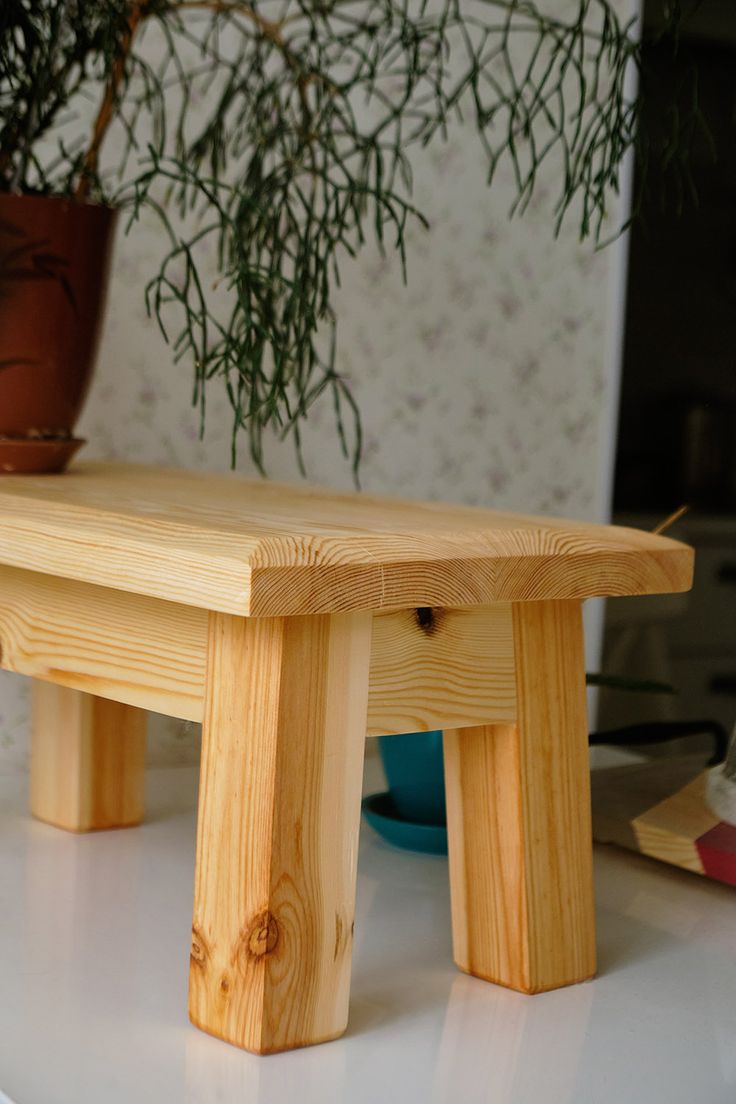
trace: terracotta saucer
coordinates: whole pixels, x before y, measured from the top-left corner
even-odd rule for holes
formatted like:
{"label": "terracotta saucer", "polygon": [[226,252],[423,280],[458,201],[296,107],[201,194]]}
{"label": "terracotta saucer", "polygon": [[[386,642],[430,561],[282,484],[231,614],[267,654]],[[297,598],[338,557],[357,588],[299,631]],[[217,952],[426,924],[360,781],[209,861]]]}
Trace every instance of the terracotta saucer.
{"label": "terracotta saucer", "polygon": [[84,439],[72,438],[54,439],[0,438],[0,476],[7,474],[25,474],[58,473],[64,470],[72,457],[85,442]]}

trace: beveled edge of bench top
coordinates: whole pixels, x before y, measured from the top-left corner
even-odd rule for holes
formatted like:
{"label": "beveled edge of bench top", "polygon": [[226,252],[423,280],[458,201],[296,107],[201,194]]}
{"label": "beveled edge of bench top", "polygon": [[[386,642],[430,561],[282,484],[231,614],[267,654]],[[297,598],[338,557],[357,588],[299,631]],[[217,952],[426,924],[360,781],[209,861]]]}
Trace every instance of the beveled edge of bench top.
{"label": "beveled edge of bench top", "polygon": [[688,590],[692,582],[693,551],[683,543],[637,530],[549,518],[539,518],[434,502],[417,502],[244,479],[240,477],[118,463],[85,462],[58,476],[0,476],[0,563],[215,610],[250,616],[290,615],[418,606],[458,606],[517,601],[676,592]]}

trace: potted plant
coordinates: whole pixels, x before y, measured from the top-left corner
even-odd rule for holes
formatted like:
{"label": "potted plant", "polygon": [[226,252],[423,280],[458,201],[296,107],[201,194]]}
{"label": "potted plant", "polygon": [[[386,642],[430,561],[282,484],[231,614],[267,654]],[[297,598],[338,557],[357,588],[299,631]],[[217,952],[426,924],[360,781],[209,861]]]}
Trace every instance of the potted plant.
{"label": "potted plant", "polygon": [[[560,186],[552,219],[578,218],[582,234],[607,232],[607,200],[617,185],[619,164],[636,135],[637,107],[629,82],[640,52],[633,23],[620,20],[615,0],[572,0],[557,6],[528,0],[439,0],[435,5],[351,0],[252,0],[2,0],[0,24],[0,469],[59,467],[74,449],[73,428],[86,388],[99,328],[115,208],[125,208],[125,228],[134,230],[145,212],[164,223],[170,247],[144,292],[175,357],[190,362],[194,398],[204,421],[206,388],[214,381],[225,389],[232,408],[233,463],[238,435],[245,432],[254,461],[262,468],[264,431],[275,429],[299,443],[300,426],[314,403],[331,396],[344,449],[357,466],[360,454],[360,420],[347,382],[340,373],[332,300],[341,265],[371,238],[405,263],[406,225],[423,217],[411,204],[412,148],[432,143],[465,116],[488,154],[489,184],[503,158],[513,165],[520,211],[534,193],[542,166],[552,160]],[[205,276],[214,256],[218,280]]]}
{"label": "potted plant", "polygon": [[11,0],[0,10],[0,242],[0,472],[61,470],[80,444],[72,434],[87,391],[100,330],[116,211],[100,202],[87,202],[88,181],[94,166],[94,141],[83,155],[43,156],[43,140],[82,86],[100,54],[102,19],[71,19],[71,4],[19,4]]}

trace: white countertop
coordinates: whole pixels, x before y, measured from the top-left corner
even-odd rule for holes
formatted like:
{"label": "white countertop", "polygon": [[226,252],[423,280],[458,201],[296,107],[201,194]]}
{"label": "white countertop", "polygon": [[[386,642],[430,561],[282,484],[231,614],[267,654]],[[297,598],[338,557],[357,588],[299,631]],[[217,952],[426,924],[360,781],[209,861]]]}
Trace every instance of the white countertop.
{"label": "white countertop", "polygon": [[0,1089],[18,1104],[372,1104],[724,1104],[736,1101],[736,891],[613,848],[596,850],[600,975],[593,983],[528,998],[460,974],[452,965],[446,859],[394,851],[364,827],[360,858],[355,959],[349,1033],[340,1041],[283,1055],[259,1059],[200,1033],[185,1018],[194,843],[195,771],[149,771],[150,820],[140,829],[73,837],[32,821],[24,813],[24,778],[0,778]]}

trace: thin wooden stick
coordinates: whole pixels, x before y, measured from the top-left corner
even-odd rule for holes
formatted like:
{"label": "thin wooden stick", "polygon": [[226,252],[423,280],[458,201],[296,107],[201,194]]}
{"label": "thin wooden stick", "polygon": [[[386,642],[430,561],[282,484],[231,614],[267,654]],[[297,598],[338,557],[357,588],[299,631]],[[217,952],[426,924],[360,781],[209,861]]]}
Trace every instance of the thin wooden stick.
{"label": "thin wooden stick", "polygon": [[691,510],[688,504],[682,505],[656,526],[652,531],[656,535],[661,535]]}

